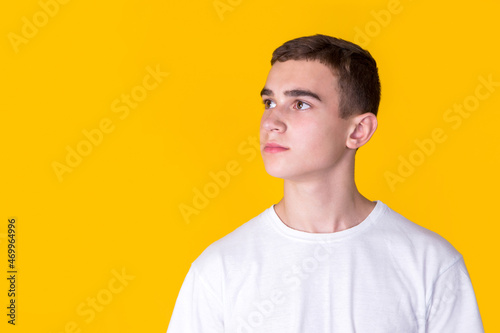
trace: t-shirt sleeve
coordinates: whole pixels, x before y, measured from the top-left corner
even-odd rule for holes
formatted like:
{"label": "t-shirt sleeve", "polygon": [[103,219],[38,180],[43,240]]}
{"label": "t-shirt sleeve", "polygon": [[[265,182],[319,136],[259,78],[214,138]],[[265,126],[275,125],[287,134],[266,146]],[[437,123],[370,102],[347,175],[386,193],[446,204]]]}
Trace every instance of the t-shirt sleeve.
{"label": "t-shirt sleeve", "polygon": [[191,265],[179,292],[167,331],[167,333],[220,333],[224,332],[223,315],[223,307],[222,300],[204,280],[196,269],[194,265]]}
{"label": "t-shirt sleeve", "polygon": [[460,258],[440,275],[434,285],[432,295],[428,303],[427,312],[427,333],[483,333],[484,330],[472,284],[469,275],[462,257]]}

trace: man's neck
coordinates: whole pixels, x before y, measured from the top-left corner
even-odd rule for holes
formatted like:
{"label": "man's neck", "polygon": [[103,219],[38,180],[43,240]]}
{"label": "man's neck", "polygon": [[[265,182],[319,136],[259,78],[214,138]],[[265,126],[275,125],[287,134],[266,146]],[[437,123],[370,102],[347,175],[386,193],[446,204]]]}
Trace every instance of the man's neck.
{"label": "man's neck", "polygon": [[275,211],[282,221],[291,228],[302,231],[316,233],[328,233],[341,231],[355,226],[363,221],[371,212],[376,204],[363,196],[358,191],[354,182],[354,177],[343,178],[335,177],[327,179],[321,179],[317,181],[297,182],[285,180],[284,187],[284,196],[279,203],[275,205]]}

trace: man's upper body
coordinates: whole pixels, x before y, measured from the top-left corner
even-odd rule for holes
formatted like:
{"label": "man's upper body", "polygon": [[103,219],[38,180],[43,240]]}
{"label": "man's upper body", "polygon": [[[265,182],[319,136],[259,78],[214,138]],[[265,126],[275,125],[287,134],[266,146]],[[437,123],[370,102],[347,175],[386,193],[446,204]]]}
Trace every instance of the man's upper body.
{"label": "man's upper body", "polygon": [[284,224],[276,213],[273,206],[221,239],[213,243],[193,262],[182,286],[167,333],[249,333],[301,333],[305,332],[324,333],[334,332],[381,333],[467,333],[484,332],[472,285],[461,255],[442,237],[411,222],[392,210],[379,200],[366,219],[354,227],[334,233],[312,233],[293,229]]}
{"label": "man's upper body", "polygon": [[284,196],[277,204],[211,246],[193,263],[179,294],[168,333],[223,332],[483,332],[472,286],[460,254],[442,238],[410,222],[380,202],[371,202],[357,190],[354,177],[355,152],[370,140],[377,127],[377,115],[380,98],[380,85],[376,63],[367,51],[352,43],[324,35],[316,35],[288,41],[273,52],[272,66],[261,94],[265,108],[260,125],[260,145],[265,168],[270,175],[284,179]]}

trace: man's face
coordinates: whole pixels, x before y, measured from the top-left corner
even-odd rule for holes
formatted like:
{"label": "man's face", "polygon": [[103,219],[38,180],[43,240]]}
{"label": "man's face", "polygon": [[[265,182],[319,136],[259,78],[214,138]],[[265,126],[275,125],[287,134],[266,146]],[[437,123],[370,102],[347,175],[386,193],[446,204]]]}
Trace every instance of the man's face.
{"label": "man's face", "polygon": [[341,119],[339,115],[339,97],[337,79],[328,67],[317,61],[291,60],[284,62],[276,62],[269,72],[265,86],[261,93],[265,109],[260,126],[260,140],[261,150],[266,170],[270,175],[284,179],[295,180],[322,179],[336,172],[338,165],[346,162],[346,141],[348,137],[349,120]]}

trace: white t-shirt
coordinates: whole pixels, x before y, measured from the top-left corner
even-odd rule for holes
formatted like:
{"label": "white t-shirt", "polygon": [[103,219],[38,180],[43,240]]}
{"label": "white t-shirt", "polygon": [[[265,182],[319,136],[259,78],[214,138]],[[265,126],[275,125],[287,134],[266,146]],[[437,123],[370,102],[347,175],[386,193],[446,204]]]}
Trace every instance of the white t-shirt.
{"label": "white t-shirt", "polygon": [[349,229],[332,233],[310,233],[290,228],[281,221],[272,206],[234,231],[210,245],[192,264],[179,293],[167,332],[172,333],[257,333],[325,333],[329,332],[350,333],[418,333],[469,333],[484,332],[473,288],[461,254],[442,237],[408,220],[378,200],[375,208],[363,222]]}

